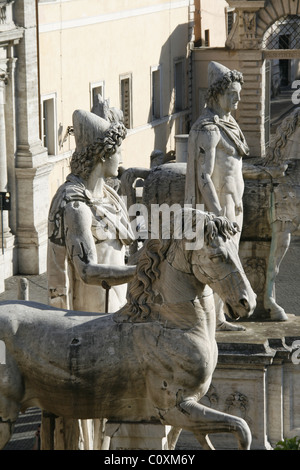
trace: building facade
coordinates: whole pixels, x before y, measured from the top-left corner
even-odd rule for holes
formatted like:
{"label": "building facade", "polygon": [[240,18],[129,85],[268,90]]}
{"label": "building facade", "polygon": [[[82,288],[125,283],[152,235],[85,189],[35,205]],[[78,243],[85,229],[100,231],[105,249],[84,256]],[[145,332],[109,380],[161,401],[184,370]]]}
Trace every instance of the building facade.
{"label": "building facade", "polygon": [[38,60],[37,49],[38,41],[36,23],[36,3],[31,0],[16,1],[6,0],[0,2],[0,130],[1,134],[0,143],[0,194],[10,198],[9,207],[1,205],[1,235],[2,249],[0,255],[0,290],[4,291],[4,280],[16,273],[37,274],[44,272],[46,268],[47,234],[47,221],[45,215],[48,210],[49,179],[51,167],[48,162],[48,154],[40,139],[39,126]]}
{"label": "building facade", "polygon": [[271,125],[271,104],[272,88],[276,82],[277,77],[281,72],[282,78],[279,83],[284,81],[291,88],[293,81],[299,79],[299,64],[300,54],[299,37],[300,7],[299,2],[287,0],[227,0],[227,37],[223,47],[216,46],[207,48],[195,45],[193,52],[193,110],[192,115],[194,121],[200,113],[204,103],[204,96],[207,85],[207,64],[212,60],[222,63],[229,68],[241,71],[244,76],[244,84],[240,102],[236,117],[247,139],[252,157],[264,157],[270,143]]}
{"label": "building facade", "polygon": [[0,0],[0,193],[10,195],[10,210],[1,210],[0,292],[4,290],[4,280],[15,274],[39,274],[46,271],[47,235],[47,214],[52,196],[69,172],[69,161],[75,145],[72,129],[72,114],[75,109],[91,110],[99,94],[112,106],[123,109],[128,134],[123,144],[123,167],[149,167],[152,150],[161,150],[167,156],[176,151],[176,136],[188,133],[190,127],[200,114],[205,102],[208,62],[214,60],[244,73],[242,97],[236,116],[249,144],[252,157],[264,156],[270,135],[270,93],[278,81],[291,83],[300,77],[299,21],[300,3],[290,0],[134,0],[116,0],[107,2],[75,0]]}
{"label": "building facade", "polygon": [[38,7],[40,91],[41,101],[41,128],[42,138],[49,152],[49,160],[54,163],[51,178],[51,195],[64,179],[68,168],[68,158],[74,147],[74,139],[69,131],[72,125],[72,113],[77,108],[91,110],[98,94],[109,100],[110,106],[122,109],[128,133],[123,145],[124,166],[149,166],[151,152],[157,148],[166,154],[174,149],[174,135],[187,132],[190,106],[189,88],[191,79],[189,65],[189,45],[192,33],[193,2],[186,0],[173,1],[165,0],[146,1],[142,0],[107,2],[77,0],[43,1],[39,0]]}
{"label": "building facade", "polygon": [[175,135],[187,132],[191,103],[190,47],[193,31],[194,2],[190,0],[169,1],[165,0],[139,0],[106,2],[77,0],[6,0],[0,2],[0,126],[1,134],[0,173],[1,193],[10,195],[10,210],[1,210],[2,220],[1,229],[2,249],[0,256],[0,291],[4,291],[4,280],[15,274],[39,274],[46,271],[48,209],[53,195],[69,171],[69,160],[75,145],[72,129],[72,114],[75,109],[91,110],[99,93],[111,106],[123,109],[128,134],[123,146],[123,166],[150,166],[150,155],[155,148],[167,154],[175,150]]}

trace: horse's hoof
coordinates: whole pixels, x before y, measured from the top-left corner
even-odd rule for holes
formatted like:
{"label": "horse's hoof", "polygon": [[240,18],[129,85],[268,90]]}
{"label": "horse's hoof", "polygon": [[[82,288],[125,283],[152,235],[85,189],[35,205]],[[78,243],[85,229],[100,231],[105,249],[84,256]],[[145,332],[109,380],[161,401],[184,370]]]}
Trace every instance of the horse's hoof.
{"label": "horse's hoof", "polygon": [[280,307],[273,309],[270,311],[270,319],[273,321],[287,321],[288,319],[288,318],[284,310]]}
{"label": "horse's hoof", "polygon": [[245,331],[246,329],[245,327],[241,325],[235,324],[225,321],[216,325],[216,331]]}

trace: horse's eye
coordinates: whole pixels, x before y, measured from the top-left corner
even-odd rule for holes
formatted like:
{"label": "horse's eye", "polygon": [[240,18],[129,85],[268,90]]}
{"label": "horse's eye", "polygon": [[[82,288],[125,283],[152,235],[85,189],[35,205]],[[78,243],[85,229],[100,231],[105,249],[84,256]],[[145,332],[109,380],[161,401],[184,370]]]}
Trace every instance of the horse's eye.
{"label": "horse's eye", "polygon": [[217,263],[221,261],[226,261],[226,255],[223,253],[219,253],[212,255],[210,258],[212,262]]}

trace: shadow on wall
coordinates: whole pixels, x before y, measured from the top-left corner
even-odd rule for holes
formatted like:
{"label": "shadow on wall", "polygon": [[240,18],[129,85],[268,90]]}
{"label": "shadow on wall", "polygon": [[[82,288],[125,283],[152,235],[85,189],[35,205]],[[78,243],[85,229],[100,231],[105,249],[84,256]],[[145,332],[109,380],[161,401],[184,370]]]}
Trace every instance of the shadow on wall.
{"label": "shadow on wall", "polygon": [[[168,116],[188,109],[188,82],[189,78],[188,69],[189,65],[186,53],[188,41],[188,24],[186,23],[177,26],[176,28],[162,47],[159,60],[159,65],[152,68],[151,79],[151,91],[152,101],[149,112],[148,122],[153,124],[155,136],[154,145],[154,149],[160,149],[165,155],[167,152],[167,144],[172,133],[175,134],[184,134],[188,132],[188,115],[179,116],[175,119],[168,119]],[[181,56],[176,54],[176,51],[184,51]]]}

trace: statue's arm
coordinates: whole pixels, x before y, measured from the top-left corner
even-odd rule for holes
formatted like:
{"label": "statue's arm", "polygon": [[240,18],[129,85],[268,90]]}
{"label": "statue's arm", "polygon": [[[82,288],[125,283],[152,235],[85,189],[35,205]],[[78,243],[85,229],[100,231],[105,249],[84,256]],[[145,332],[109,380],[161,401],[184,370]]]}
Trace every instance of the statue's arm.
{"label": "statue's arm", "polygon": [[215,164],[216,148],[220,138],[220,134],[217,126],[211,125],[197,131],[192,131],[189,141],[189,153],[193,152],[196,161],[197,183],[202,196],[207,211],[215,213],[217,215],[221,215],[222,209],[219,200],[212,178]]}
{"label": "statue's arm", "polygon": [[91,230],[92,222],[92,215],[90,210],[86,204],[79,202],[72,202],[66,205],[64,217],[65,223],[65,237],[68,254],[79,276],[85,283],[93,285],[100,285],[104,281],[111,286],[130,282],[136,274],[136,266],[121,266],[101,264],[98,263],[97,254],[95,245]]}

